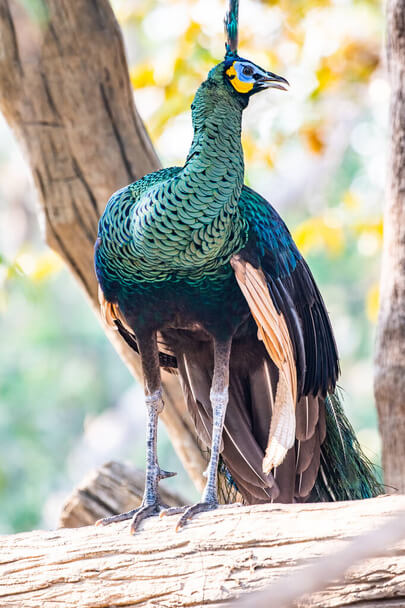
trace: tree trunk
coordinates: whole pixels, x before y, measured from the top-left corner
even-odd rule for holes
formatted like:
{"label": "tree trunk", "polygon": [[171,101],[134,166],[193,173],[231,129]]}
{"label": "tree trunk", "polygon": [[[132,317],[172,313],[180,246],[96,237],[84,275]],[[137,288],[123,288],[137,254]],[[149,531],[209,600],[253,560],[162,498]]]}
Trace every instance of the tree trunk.
{"label": "tree trunk", "polygon": [[382,436],[383,450],[382,456],[385,484],[405,493],[405,0],[387,0],[387,52],[388,68],[392,97],[390,118],[391,128],[391,144],[387,194],[384,216],[384,239],[381,280],[381,302],[377,338],[375,377],[375,394],[379,416],[379,423]]}
{"label": "tree trunk", "polygon": [[[98,315],[97,284],[93,267],[93,246],[97,233],[97,222],[112,192],[158,168],[159,162],[134,104],[120,30],[107,0],[41,0],[48,13],[43,20],[30,20],[18,0],[0,0],[0,108],[24,149],[39,194],[41,222],[48,245],[60,254],[84,290]],[[202,489],[205,460],[198,446],[193,424],[186,410],[178,382],[175,377],[164,373],[165,407],[162,417],[178,455],[198,489]],[[140,380],[140,364],[138,356],[124,343],[116,332],[110,331],[108,337],[136,378]]]}
{"label": "tree trunk", "polygon": [[[315,569],[319,582],[331,578],[326,565],[335,551],[346,548],[350,558],[352,547],[362,545],[370,535],[352,539],[387,522],[390,529],[397,521],[392,519],[393,512],[405,507],[405,496],[391,496],[360,501],[299,505],[257,505],[248,507],[228,506],[197,516],[181,532],[175,533],[175,518],[152,518],[143,523],[135,536],[130,535],[128,522],[102,527],[89,527],[45,532],[41,531],[0,537],[0,603],[3,608],[60,608],[151,607],[218,606],[250,591],[260,589],[288,574],[285,602],[283,593],[270,594],[267,606],[288,607],[297,587],[296,581],[308,572],[304,567]],[[342,582],[335,581],[324,590],[300,600],[296,605],[307,608],[327,608],[349,606],[386,608],[405,605],[405,544],[392,535],[387,542],[384,533],[377,551],[375,544],[370,558],[350,568]],[[374,557],[392,546],[395,541],[395,547],[384,557]],[[346,563],[343,572],[352,564],[352,560]],[[257,605],[253,599],[247,606]]]}

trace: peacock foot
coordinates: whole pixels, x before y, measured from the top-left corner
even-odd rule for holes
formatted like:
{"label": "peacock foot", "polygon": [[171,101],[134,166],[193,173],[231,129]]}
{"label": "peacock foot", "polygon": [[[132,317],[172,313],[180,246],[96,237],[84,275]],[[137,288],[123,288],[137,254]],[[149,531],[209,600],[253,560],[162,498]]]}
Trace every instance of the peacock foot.
{"label": "peacock foot", "polygon": [[140,507],[124,513],[104,518],[97,521],[95,525],[103,525],[103,526],[122,521],[131,520],[130,530],[131,534],[134,534],[142,521],[152,516],[158,515],[164,509],[168,509],[167,505],[161,503],[159,498],[158,485],[159,481],[176,475],[176,473],[163,470],[159,466],[157,462],[148,467],[147,471],[143,501]]}
{"label": "peacock foot", "polygon": [[200,513],[216,509],[218,505],[217,501],[211,501],[209,502],[202,502],[189,506],[177,507],[173,507],[165,509],[160,512],[160,517],[168,516],[177,514],[182,513],[182,515],[179,519],[176,525],[176,532],[180,530],[184,526],[186,522],[197,514]]}
{"label": "peacock foot", "polygon": [[98,520],[95,524],[97,526],[101,525],[103,526],[122,521],[131,520],[130,530],[131,534],[134,534],[142,521],[152,516],[158,515],[167,505],[162,505],[158,502],[153,502],[155,503],[142,505],[138,508],[132,510],[121,514],[115,515]]}

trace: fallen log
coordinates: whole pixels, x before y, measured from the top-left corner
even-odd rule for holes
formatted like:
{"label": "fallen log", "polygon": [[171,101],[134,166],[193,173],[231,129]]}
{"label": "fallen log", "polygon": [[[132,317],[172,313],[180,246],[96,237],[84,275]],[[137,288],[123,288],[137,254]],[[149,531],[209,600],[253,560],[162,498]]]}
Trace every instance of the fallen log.
{"label": "fallen log", "polygon": [[[51,531],[39,531],[0,537],[0,603],[1,607],[94,608],[121,606],[159,606],[170,607],[218,605],[254,590],[262,589],[287,573],[299,572],[305,564],[344,548],[355,537],[386,523],[400,510],[405,508],[405,496],[386,496],[368,500],[327,504],[286,505],[272,504],[239,507],[235,505],[221,507],[216,511],[199,515],[177,534],[173,518],[153,518],[144,522],[135,536],[129,535],[129,526],[126,522],[107,527],[89,527]],[[349,569],[342,582],[336,582],[298,605],[314,608],[377,606],[384,608],[405,605],[405,541],[393,546],[387,555],[367,560]]]}

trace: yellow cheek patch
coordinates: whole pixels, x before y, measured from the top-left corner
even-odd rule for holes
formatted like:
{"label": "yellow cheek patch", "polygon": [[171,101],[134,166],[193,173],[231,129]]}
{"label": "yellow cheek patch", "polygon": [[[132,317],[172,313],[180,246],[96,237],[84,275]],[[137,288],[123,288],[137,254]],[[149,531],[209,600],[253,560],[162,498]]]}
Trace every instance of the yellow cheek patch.
{"label": "yellow cheek patch", "polygon": [[231,83],[237,92],[242,93],[246,93],[250,91],[253,87],[253,83],[245,82],[240,81],[237,75],[234,65],[232,65],[226,72],[229,78]]}

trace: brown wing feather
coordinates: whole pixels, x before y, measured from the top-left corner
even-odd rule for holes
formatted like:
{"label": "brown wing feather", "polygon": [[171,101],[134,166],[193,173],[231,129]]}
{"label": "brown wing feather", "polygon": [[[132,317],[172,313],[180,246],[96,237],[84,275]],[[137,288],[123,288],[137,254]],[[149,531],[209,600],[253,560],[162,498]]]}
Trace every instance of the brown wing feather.
{"label": "brown wing feather", "polygon": [[320,462],[320,450],[319,431],[317,426],[314,435],[315,441],[312,453],[312,457],[307,467],[302,473],[298,473],[296,477],[296,484],[295,493],[297,497],[304,499],[308,497],[315,483],[318,474]]}
{"label": "brown wing feather", "polygon": [[118,305],[107,300],[100,286],[98,288],[98,297],[100,305],[101,315],[102,319],[107,326],[111,329],[118,331],[116,321],[119,321],[129,333],[133,334],[133,330],[127,324],[124,316],[122,315]]}
{"label": "brown wing feather", "polygon": [[310,438],[304,441],[297,441],[296,473],[299,474],[303,473],[310,465],[312,461],[316,447],[317,447],[316,442],[317,434],[314,432]]}
{"label": "brown wing feather", "polygon": [[258,337],[262,340],[269,355],[279,370],[279,376],[274,403],[273,413],[271,421],[267,448],[263,463],[263,471],[267,473],[282,463],[289,449],[293,446],[295,438],[295,410],[297,399],[297,375],[294,354],[294,350],[285,318],[276,308],[269,292],[265,276],[261,270],[253,267],[250,263],[236,255],[230,260],[239,286],[247,302],[258,327]]}
{"label": "brown wing feather", "polygon": [[302,396],[297,404],[296,415],[296,439],[304,441],[312,437],[318,422],[319,410],[319,396],[315,397],[311,395],[306,396]]}

